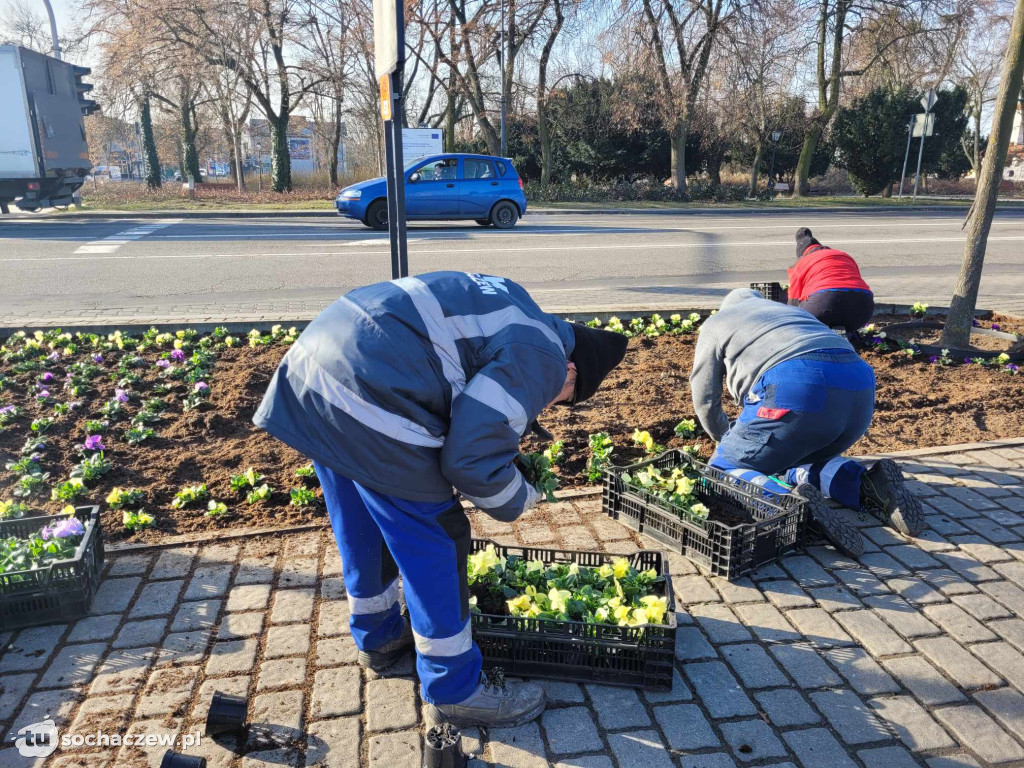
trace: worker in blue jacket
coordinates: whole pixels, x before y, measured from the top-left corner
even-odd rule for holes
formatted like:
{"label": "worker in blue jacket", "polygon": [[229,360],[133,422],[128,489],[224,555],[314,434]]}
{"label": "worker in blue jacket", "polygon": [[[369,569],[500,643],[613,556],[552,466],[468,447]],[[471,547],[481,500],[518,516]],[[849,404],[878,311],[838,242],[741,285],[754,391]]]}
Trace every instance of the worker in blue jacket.
{"label": "worker in blue jacket", "polygon": [[[523,287],[503,278],[454,272],[437,272],[358,288],[343,296],[315,318],[282,360],[253,422],[313,460],[340,552],[351,614],[350,627],[362,664],[378,672],[389,667],[414,646],[429,721],[459,725],[514,726],[536,717],[545,708],[544,690],[535,684],[506,684],[500,674],[482,675],[481,654],[471,635],[467,579],[470,527],[457,493],[494,518],[511,523],[540,498],[514,463],[520,440],[544,408],[555,403],[577,403],[587,399],[624,356],[627,340],[620,335],[572,324],[542,312]],[[399,611],[398,573],[402,574],[409,621]]]}

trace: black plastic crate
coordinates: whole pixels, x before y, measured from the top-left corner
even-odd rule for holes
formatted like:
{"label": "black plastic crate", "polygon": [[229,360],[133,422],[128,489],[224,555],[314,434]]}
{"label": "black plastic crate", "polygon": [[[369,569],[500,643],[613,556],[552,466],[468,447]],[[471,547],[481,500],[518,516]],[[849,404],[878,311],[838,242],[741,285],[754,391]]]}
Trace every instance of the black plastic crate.
{"label": "black plastic crate", "polygon": [[[777,495],[704,464],[682,450],[671,450],[656,458],[625,467],[610,467],[604,472],[603,505],[605,513],[629,527],[666,545],[717,575],[731,580],[804,544],[807,538],[810,516],[804,499],[791,494]],[[731,525],[711,519],[701,521],[682,517],[670,503],[643,490],[626,484],[620,475],[625,472],[633,473],[651,465],[663,470],[687,466],[699,475],[693,494],[706,506],[749,521]]]}
{"label": "black plastic crate", "polygon": [[501,666],[507,675],[635,687],[653,691],[666,691],[672,688],[676,629],[674,599],[667,564],[661,552],[643,549],[626,555],[501,545],[487,539],[473,539],[473,553],[493,544],[499,557],[518,556],[528,560],[541,560],[546,564],[575,562],[582,566],[597,567],[623,556],[638,570],[654,569],[664,577],[664,595],[669,603],[664,624],[623,627],[581,622],[472,613],[473,637],[481,649],[485,668]]}
{"label": "black plastic crate", "polygon": [[756,282],[750,284],[750,288],[760,292],[764,298],[773,301],[783,303],[785,302],[784,295],[784,291],[781,284],[777,282]]}
{"label": "black plastic crate", "polygon": [[[77,507],[74,515],[85,525],[85,534],[73,559],[53,562],[41,569],[0,574],[0,631],[31,626],[75,620],[87,614],[99,582],[104,560],[104,546],[98,506]],[[62,519],[64,515],[25,518],[0,522],[0,538],[15,536],[24,537],[57,520]]]}

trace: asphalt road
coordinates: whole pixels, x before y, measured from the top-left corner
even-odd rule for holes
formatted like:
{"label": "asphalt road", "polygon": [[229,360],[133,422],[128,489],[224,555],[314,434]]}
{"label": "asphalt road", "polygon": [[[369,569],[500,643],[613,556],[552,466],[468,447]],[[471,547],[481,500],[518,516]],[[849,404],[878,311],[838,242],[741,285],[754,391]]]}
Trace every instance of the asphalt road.
{"label": "asphalt road", "polygon": [[[528,216],[509,232],[468,224],[413,225],[408,233],[411,273],[450,269],[503,275],[524,284],[545,308],[556,311],[716,306],[729,289],[757,280],[784,280],[786,267],[795,259],[794,231],[807,224],[824,243],[845,249],[856,257],[880,302],[925,301],[935,306],[948,304],[963,253],[963,212],[888,212],[867,210],[825,213],[779,212]],[[388,237],[349,220],[299,215],[272,219],[0,219],[0,325],[101,320],[141,321],[299,319],[312,316],[341,293],[357,285],[391,278]],[[1024,211],[998,213],[991,232],[979,306],[1024,314]]]}

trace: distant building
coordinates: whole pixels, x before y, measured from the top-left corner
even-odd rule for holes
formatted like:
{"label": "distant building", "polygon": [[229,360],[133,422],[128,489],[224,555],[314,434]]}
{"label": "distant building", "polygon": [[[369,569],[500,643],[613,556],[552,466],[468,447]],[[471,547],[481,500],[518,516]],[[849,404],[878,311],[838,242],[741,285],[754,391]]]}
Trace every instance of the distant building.
{"label": "distant building", "polygon": [[[311,173],[327,169],[328,158],[323,155],[322,142],[318,141],[315,134],[316,123],[304,116],[294,115],[289,119],[288,142],[292,173]],[[271,133],[269,121],[252,117],[243,136],[243,148],[248,167],[254,170],[262,163],[264,170],[268,172],[271,166]],[[341,170],[346,171],[345,127],[342,123],[342,140],[337,151]]]}

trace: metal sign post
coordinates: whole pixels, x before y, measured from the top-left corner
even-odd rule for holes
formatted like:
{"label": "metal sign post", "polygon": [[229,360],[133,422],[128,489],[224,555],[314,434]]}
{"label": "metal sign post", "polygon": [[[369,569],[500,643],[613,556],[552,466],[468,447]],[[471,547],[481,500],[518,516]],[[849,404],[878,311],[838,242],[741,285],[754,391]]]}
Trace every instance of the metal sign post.
{"label": "metal sign post", "polygon": [[937,99],[937,95],[934,89],[930,89],[922,98],[920,102],[925,109],[922,129],[920,135],[920,141],[919,154],[913,194],[913,200],[916,201],[919,184],[925,137],[932,132],[929,130],[930,124],[933,125],[933,119],[930,114],[931,110]]}
{"label": "metal sign post", "polygon": [[902,195],[911,142],[915,120],[915,116],[912,115],[909,119],[907,127],[907,141],[904,161],[899,188],[898,199],[902,199]]}
{"label": "metal sign post", "polygon": [[406,223],[404,160],[402,145],[401,107],[402,81],[404,61],[404,13],[403,0],[374,0],[374,20],[375,66],[380,86],[380,110],[385,129],[386,173],[389,239],[391,248],[392,279],[398,279],[409,275]]}

